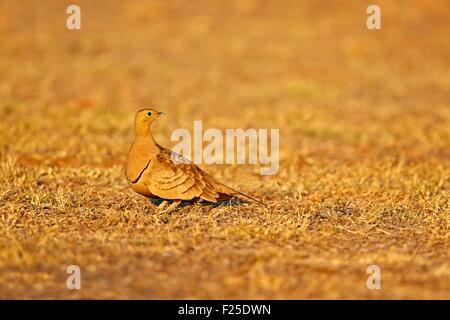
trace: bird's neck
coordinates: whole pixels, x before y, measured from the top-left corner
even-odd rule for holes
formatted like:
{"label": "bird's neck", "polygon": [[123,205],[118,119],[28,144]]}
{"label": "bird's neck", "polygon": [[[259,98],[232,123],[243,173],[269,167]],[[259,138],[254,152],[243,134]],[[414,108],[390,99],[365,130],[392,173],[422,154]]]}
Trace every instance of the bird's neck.
{"label": "bird's neck", "polygon": [[160,149],[159,145],[156,142],[151,132],[149,127],[136,127],[135,130],[136,141],[139,141],[139,144],[144,145],[145,145],[145,150],[150,153],[155,154],[159,153]]}
{"label": "bird's neck", "polygon": [[144,125],[139,123],[135,123],[135,134],[136,138],[139,137],[151,136],[150,127],[149,125]]}

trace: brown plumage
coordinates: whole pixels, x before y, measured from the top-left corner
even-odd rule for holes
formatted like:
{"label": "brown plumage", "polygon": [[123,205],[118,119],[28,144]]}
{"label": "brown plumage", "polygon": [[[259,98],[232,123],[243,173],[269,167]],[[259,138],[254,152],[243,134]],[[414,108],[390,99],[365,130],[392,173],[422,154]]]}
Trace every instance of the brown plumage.
{"label": "brown plumage", "polygon": [[164,211],[166,212],[171,211],[183,200],[202,200],[214,203],[229,199],[234,195],[241,195],[259,202],[259,201],[249,196],[235,190],[219,182],[197,166],[182,156],[159,145],[154,139],[150,131],[150,126],[153,121],[164,113],[149,109],[144,109],[137,112],[135,119],[135,139],[129,151],[125,171],[127,179],[134,191],[144,196],[151,198],[159,198],[164,200],[158,208],[162,210],[169,203],[165,200],[173,200],[172,205]]}

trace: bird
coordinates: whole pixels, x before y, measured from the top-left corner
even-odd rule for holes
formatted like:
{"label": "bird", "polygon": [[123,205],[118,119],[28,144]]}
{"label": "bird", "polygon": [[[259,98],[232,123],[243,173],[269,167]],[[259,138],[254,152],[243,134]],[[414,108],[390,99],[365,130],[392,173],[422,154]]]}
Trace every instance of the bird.
{"label": "bird", "polygon": [[200,201],[215,203],[228,200],[235,196],[242,196],[262,204],[262,202],[248,195],[234,189],[220,182],[186,158],[171,150],[164,148],[155,141],[150,129],[152,123],[158,118],[166,114],[149,108],[138,110],[134,119],[134,141],[129,150],[125,167],[126,178],[133,191],[148,198],[163,200],[156,209],[161,213],[167,213],[173,211],[183,201],[195,202]]}

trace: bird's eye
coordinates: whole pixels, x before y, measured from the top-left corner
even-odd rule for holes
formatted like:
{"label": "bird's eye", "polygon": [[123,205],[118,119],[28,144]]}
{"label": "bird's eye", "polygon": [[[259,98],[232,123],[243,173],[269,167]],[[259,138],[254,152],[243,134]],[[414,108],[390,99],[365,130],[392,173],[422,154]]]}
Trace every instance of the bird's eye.
{"label": "bird's eye", "polygon": [[150,118],[152,116],[152,112],[148,112],[147,114]]}

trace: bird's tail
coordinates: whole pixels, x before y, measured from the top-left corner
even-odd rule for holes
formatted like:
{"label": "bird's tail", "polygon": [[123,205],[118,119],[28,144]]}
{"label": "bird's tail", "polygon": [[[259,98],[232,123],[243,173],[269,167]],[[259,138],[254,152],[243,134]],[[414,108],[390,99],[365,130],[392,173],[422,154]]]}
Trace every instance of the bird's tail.
{"label": "bird's tail", "polygon": [[236,193],[247,198],[252,200],[262,205],[266,205],[263,202],[253,197],[241,192],[235,190]]}
{"label": "bird's tail", "polygon": [[236,190],[232,188],[222,184],[220,185],[225,188],[227,192],[227,193],[232,194],[237,194],[252,200],[262,205],[266,205],[263,202],[257,199],[242,192]]}

